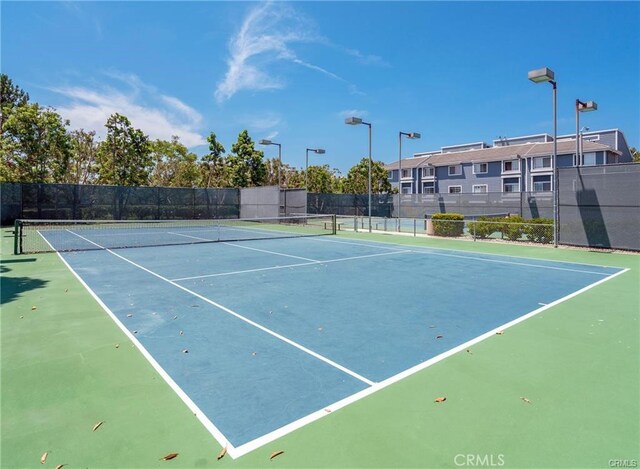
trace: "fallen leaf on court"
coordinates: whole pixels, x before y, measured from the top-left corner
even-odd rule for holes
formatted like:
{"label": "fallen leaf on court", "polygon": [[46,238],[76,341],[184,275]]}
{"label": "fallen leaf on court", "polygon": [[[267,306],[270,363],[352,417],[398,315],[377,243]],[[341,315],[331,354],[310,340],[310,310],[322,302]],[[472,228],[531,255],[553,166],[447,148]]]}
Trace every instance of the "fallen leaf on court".
{"label": "fallen leaf on court", "polygon": [[37,307],[36,306],[32,306],[31,309],[32,311],[37,309]]}
{"label": "fallen leaf on court", "polygon": [[500,331],[496,332],[496,335],[503,335],[504,333],[504,331]]}
{"label": "fallen leaf on court", "polygon": [[466,349],[466,352],[470,354],[473,354],[471,350],[470,349]]}
{"label": "fallen leaf on court", "polygon": [[181,351],[186,354],[187,353],[189,353],[188,349],[185,349]]}
{"label": "fallen leaf on court", "polygon": [[429,328],[434,328],[437,326],[433,325],[430,325]]}
{"label": "fallen leaf on court", "polygon": [[117,344],[116,343],[115,348],[119,348],[119,344]]}
{"label": "fallen leaf on court", "polygon": [[217,460],[218,460],[222,459],[225,456],[227,451],[227,447],[225,446],[219,453],[217,456]]}
{"label": "fallen leaf on court", "polygon": [[185,332],[181,331],[180,330],[179,335],[184,335],[184,333]]}
{"label": "fallen leaf on court", "polygon": [[442,335],[438,335],[437,337],[436,335],[436,339],[440,339],[444,337]]}
{"label": "fallen leaf on court", "polygon": [[270,459],[271,460],[280,455],[284,453],[283,449],[278,451],[276,451],[271,454]]}
{"label": "fallen leaf on court", "polygon": [[161,460],[165,460],[165,461],[173,459],[177,457],[178,455],[178,453],[170,453],[161,458]]}
{"label": "fallen leaf on court", "polygon": [[130,313],[126,315],[128,316],[126,317],[130,317],[129,318],[133,316],[134,315]]}
{"label": "fallen leaf on court", "polygon": [[56,466],[55,469],[60,469],[66,465],[67,464],[60,464]]}
{"label": "fallen leaf on court", "polygon": [[95,432],[104,422],[105,421],[100,421],[94,425],[92,431]]}
{"label": "fallen leaf on court", "polygon": [[40,459],[41,464],[45,464],[46,460],[48,456],[48,451],[44,453],[43,453]]}
{"label": "fallen leaf on court", "polygon": [[65,293],[69,292],[68,291],[68,289],[65,289]]}
{"label": "fallen leaf on court", "polygon": [[138,332],[139,331],[135,330],[134,329],[133,334],[137,334]]}
{"label": "fallen leaf on court", "polygon": [[173,320],[175,320],[179,317],[175,316],[174,315]]}
{"label": "fallen leaf on court", "polygon": [[532,404],[531,403],[531,402],[528,398],[524,397],[521,397],[521,401],[522,400],[526,403]]}
{"label": "fallen leaf on court", "polygon": [[327,408],[326,408],[323,410],[327,413],[331,413],[332,412],[331,409]]}
{"label": "fallen leaf on court", "polygon": [[258,354],[256,352],[252,352],[252,356],[256,356]]}
{"label": "fallen leaf on court", "polygon": [[25,316],[20,316],[20,319],[23,319],[24,317]]}
{"label": "fallen leaf on court", "polygon": [[446,401],[446,397],[437,397],[434,402],[437,402],[438,403]]}

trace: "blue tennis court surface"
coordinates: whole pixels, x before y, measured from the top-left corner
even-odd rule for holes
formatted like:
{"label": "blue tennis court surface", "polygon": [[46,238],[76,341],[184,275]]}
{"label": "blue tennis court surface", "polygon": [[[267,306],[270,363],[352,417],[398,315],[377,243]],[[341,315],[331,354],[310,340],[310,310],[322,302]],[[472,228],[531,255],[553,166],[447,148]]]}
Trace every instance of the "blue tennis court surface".
{"label": "blue tennis court surface", "polygon": [[[358,393],[374,389],[378,384],[516,319],[618,273],[621,269],[347,240],[339,237],[286,238],[149,248],[98,250],[61,254],[67,263],[215,427],[222,444],[228,444],[237,455],[275,437],[279,431]],[[101,243],[85,234],[89,242]]]}

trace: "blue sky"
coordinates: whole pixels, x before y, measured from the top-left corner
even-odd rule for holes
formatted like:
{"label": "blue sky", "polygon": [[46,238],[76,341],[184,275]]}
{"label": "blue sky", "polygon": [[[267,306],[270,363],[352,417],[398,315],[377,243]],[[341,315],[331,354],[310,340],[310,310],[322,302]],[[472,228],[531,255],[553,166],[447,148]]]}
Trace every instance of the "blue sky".
{"label": "blue sky", "polygon": [[[344,125],[344,117],[354,114],[373,124],[373,159],[391,162],[398,158],[398,131],[420,131],[423,139],[403,142],[403,156],[451,145],[552,131],[551,87],[547,84],[535,85],[527,80],[527,71],[546,66],[554,70],[558,84],[558,134],[575,133],[575,99],[597,101],[599,111],[581,115],[581,124],[596,129],[621,128],[630,146],[640,146],[640,2],[273,2],[1,2],[1,68],[38,103],[55,107],[76,128],[92,129],[103,135],[106,118],[113,112],[123,113],[154,139],[176,135],[198,154],[206,153],[205,138],[213,130],[228,151],[240,131],[247,129],[254,140],[267,138],[282,144],[283,162],[303,168],[306,147],[325,147],[327,154],[312,157],[312,162],[329,164],[345,173],[367,153],[367,127]],[[277,147],[261,147],[269,158],[277,155]]]}

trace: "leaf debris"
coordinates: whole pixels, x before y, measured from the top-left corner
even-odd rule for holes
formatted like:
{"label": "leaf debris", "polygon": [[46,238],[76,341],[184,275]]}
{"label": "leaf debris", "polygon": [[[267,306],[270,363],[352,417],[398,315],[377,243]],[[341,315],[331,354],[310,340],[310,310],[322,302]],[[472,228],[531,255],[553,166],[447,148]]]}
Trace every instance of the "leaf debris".
{"label": "leaf debris", "polygon": [[48,456],[48,451],[47,451],[43,453],[40,459],[40,463],[44,465]]}
{"label": "leaf debris", "polygon": [[170,453],[159,459],[166,461],[171,460],[177,457],[178,455],[178,453]]}
{"label": "leaf debris", "polygon": [[95,432],[104,422],[105,421],[101,421],[97,422],[94,426],[93,425],[92,432]]}
{"label": "leaf debris", "polygon": [[438,403],[446,401],[446,397],[438,397],[433,401],[437,403]]}
{"label": "leaf debris", "polygon": [[226,455],[227,451],[227,447],[225,446],[219,453],[217,456],[217,460],[219,460],[223,458]]}
{"label": "leaf debris", "polygon": [[277,457],[284,453],[284,451],[283,450],[279,450],[274,452],[273,452],[270,457],[270,460],[272,460]]}

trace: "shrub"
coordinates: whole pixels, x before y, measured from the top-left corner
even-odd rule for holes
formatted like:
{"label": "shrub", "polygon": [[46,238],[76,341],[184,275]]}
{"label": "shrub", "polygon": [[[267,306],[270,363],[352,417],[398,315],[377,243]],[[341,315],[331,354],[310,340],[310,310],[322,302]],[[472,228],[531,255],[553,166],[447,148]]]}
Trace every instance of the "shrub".
{"label": "shrub", "polygon": [[526,234],[529,241],[537,243],[547,244],[553,242],[553,220],[548,218],[536,218],[528,221],[524,228],[524,233]]}
{"label": "shrub", "polygon": [[503,217],[491,217],[481,216],[476,221],[468,222],[467,225],[469,233],[477,238],[484,239],[490,237],[494,233],[502,230],[503,226],[497,222],[505,221]]}
{"label": "shrub", "polygon": [[501,219],[504,223],[502,231],[504,237],[512,241],[516,241],[520,239],[523,235],[525,231],[526,225],[524,225],[525,221],[523,217],[516,215],[512,215]]}
{"label": "shrub", "polygon": [[464,215],[455,213],[437,213],[432,215],[432,222],[435,236],[457,237],[462,235],[464,231]]}

